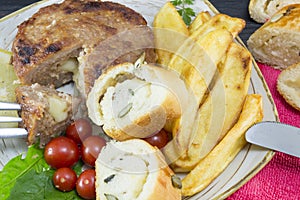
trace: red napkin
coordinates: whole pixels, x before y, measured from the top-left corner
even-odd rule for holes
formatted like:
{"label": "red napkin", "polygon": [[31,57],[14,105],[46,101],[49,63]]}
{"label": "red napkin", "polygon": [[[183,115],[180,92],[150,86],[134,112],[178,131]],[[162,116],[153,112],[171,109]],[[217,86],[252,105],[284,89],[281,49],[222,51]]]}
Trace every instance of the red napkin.
{"label": "red napkin", "polygon": [[[228,200],[268,200],[272,199],[289,200],[294,199],[292,200],[300,199],[300,159],[298,158],[281,153],[278,152],[268,164],[261,171],[242,187],[228,198]],[[281,122],[300,127],[300,111],[298,111],[285,102],[285,101],[276,89],[276,84],[279,73],[280,75],[280,70],[277,70],[265,65],[258,63],[259,67],[263,74],[271,92],[277,108],[279,116]],[[300,146],[300,140],[299,143]]]}

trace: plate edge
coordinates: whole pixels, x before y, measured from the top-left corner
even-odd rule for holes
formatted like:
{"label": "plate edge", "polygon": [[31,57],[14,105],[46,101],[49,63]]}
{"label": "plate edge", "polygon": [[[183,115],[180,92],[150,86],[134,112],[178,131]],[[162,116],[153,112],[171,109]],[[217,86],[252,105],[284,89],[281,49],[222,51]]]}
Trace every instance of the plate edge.
{"label": "plate edge", "polygon": [[[248,173],[243,180],[240,181],[236,184],[230,189],[222,193],[213,199],[224,199],[228,197],[232,194],[239,189],[251,179],[261,170],[269,163],[274,156],[275,155],[275,151],[271,150],[269,150],[263,161],[261,161],[258,165],[253,168],[253,170]],[[251,56],[251,60],[255,70],[259,78],[262,82],[268,98],[272,106],[273,111],[276,121],[280,122],[278,112],[274,101],[272,97],[272,95],[266,82],[261,71],[252,55]],[[203,0],[206,5],[216,14],[220,13],[209,0]],[[248,50],[247,46],[242,41],[239,36],[236,38],[238,43]]]}
{"label": "plate edge", "polygon": [[28,5],[24,7],[12,12],[12,13],[9,14],[4,16],[5,17],[0,18],[0,22],[6,21],[6,20],[10,19],[10,18],[15,16],[31,8],[32,7],[42,4],[48,1],[49,0],[42,0],[37,2],[36,2]]}

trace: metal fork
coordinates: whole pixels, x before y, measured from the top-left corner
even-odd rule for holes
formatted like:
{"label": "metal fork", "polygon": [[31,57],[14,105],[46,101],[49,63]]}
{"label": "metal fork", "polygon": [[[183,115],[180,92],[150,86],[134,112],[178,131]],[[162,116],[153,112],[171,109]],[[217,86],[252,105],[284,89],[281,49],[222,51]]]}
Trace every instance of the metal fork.
{"label": "metal fork", "polygon": [[[11,138],[26,137],[27,135],[27,131],[23,128],[0,128],[0,138]],[[16,103],[12,103],[0,102],[0,110],[21,110],[21,106],[20,105]],[[22,118],[18,117],[4,116],[0,116],[0,123],[8,123],[21,122],[22,120]]]}

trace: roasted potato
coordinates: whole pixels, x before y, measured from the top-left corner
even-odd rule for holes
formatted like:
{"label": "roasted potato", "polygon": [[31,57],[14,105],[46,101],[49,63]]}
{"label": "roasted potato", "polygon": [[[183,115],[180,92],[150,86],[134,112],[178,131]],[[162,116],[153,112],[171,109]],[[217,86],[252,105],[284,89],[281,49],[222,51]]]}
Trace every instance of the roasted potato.
{"label": "roasted potato", "polygon": [[[244,136],[245,131],[252,125],[257,122],[262,120],[262,101],[260,95],[247,95],[250,81],[252,63],[250,53],[242,46],[234,42],[234,38],[240,33],[245,26],[245,22],[243,19],[231,17],[224,14],[217,14],[212,16],[207,12],[200,12],[188,28],[188,33],[183,37],[179,37],[182,45],[173,45],[171,40],[167,41],[168,33],[160,32],[161,35],[155,34],[160,37],[167,43],[163,43],[158,37],[156,45],[172,47],[172,52],[166,55],[161,54],[164,59],[164,63],[169,69],[174,70],[179,73],[182,78],[191,90],[193,98],[189,106],[184,109],[181,118],[174,121],[172,123],[166,124],[165,128],[172,132],[173,140],[163,149],[163,153],[171,163],[171,167],[178,172],[190,172],[183,180],[183,187],[182,191],[183,195],[188,196],[195,194],[203,189],[222,172],[246,143]],[[175,18],[166,20],[165,14],[159,13],[153,27],[164,27],[168,20],[172,22],[167,26],[168,30],[181,31],[178,26],[184,24],[183,20],[178,18],[172,9],[172,16],[176,16],[177,24],[173,24]]]}
{"label": "roasted potato", "polygon": [[182,43],[186,40],[189,35],[188,29],[186,25],[177,11],[171,2],[167,2],[160,10],[156,15],[153,22],[156,53],[157,53],[157,61],[159,64],[167,66],[172,56],[178,49]]}
{"label": "roasted potato", "polygon": [[201,25],[195,30],[193,32],[191,35],[192,38],[196,38],[200,36],[198,35],[203,35],[216,29],[225,29],[229,31],[232,35],[234,38],[242,31],[245,26],[245,22],[243,19],[231,17],[227,15],[223,14],[217,14]]}
{"label": "roasted potato", "polygon": [[173,165],[174,171],[191,171],[197,163],[211,151],[211,150],[223,137],[234,124],[238,118],[242,109],[243,104],[248,91],[250,81],[251,69],[251,57],[249,51],[237,44],[232,42],[229,49],[224,62],[218,65],[219,73],[217,80],[210,93],[199,110],[194,128],[190,138],[191,142],[190,146],[186,151]]}
{"label": "roasted potato", "polygon": [[252,94],[247,96],[243,107],[242,112],[237,122],[233,127],[220,142],[205,158],[200,161],[197,165],[187,176],[183,178],[182,183],[182,194],[185,196],[190,196],[195,194],[203,189],[209,185],[228,165],[234,158],[238,153],[247,143],[245,139],[245,133],[248,128],[256,123],[261,121],[263,117],[262,99],[260,95]]}
{"label": "roasted potato", "polygon": [[174,70],[180,74],[182,78],[193,93],[190,104],[188,108],[183,108],[184,112],[179,121],[174,123],[175,125],[172,130],[173,138],[170,145],[163,149],[167,158],[173,161],[175,160],[186,151],[191,141],[192,132],[195,126],[199,124],[195,124],[195,120],[199,106],[205,96],[209,85],[211,82],[217,69],[217,64],[221,61],[233,39],[230,33],[224,29],[218,29],[207,34],[202,37],[198,37],[198,41],[188,39],[180,48],[177,54],[174,54],[168,66],[170,70]]}
{"label": "roasted potato", "polygon": [[198,14],[192,22],[188,28],[188,29],[191,35],[194,32],[205,23],[211,18],[211,16],[208,11],[204,11],[199,13]]}

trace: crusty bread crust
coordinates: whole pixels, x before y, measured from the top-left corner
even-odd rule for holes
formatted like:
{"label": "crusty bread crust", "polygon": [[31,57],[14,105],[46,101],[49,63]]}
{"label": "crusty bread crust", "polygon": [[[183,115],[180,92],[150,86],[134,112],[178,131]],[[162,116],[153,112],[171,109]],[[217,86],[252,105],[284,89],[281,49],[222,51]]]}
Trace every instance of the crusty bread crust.
{"label": "crusty bread crust", "polygon": [[[141,129],[146,130],[152,131],[152,135],[153,134],[160,131],[163,127],[165,123],[162,124],[162,122],[170,121],[172,119],[179,118],[181,110],[180,112],[179,106],[177,100],[174,96],[169,96],[164,100],[160,106],[162,106],[151,110],[151,113],[146,113],[135,120],[130,124],[126,125],[125,127],[121,127],[121,129],[112,127],[104,126],[103,129],[106,134],[111,137],[119,141],[135,138],[139,138],[149,136],[145,130],[145,134],[140,132]],[[147,125],[151,124],[151,126]]]}
{"label": "crusty bread crust", "polygon": [[279,93],[280,93],[287,103],[289,103],[291,106],[300,111],[300,63],[298,63],[291,66],[290,66],[281,72],[278,78],[277,83],[277,89]]}
{"label": "crusty bread crust", "polygon": [[177,188],[175,188],[172,184],[171,176],[175,174],[174,173],[167,165],[166,167],[161,169],[159,173],[156,186],[153,190],[152,194],[150,195],[148,199],[151,200],[156,200],[160,199],[169,200],[180,200],[181,198],[181,190]]}
{"label": "crusty bread crust", "polygon": [[253,19],[257,22],[262,23],[266,22],[267,18],[268,20],[268,16],[264,11],[265,5],[267,0],[250,0],[248,8],[250,16]]}
{"label": "crusty bread crust", "polygon": [[287,67],[300,61],[299,50],[300,52],[300,4],[293,4],[295,5],[290,5],[283,8],[275,14],[273,16],[270,20],[257,30],[251,35],[247,42],[249,49],[252,54],[257,61],[273,66],[275,68],[283,69]]}
{"label": "crusty bread crust", "polygon": [[[117,151],[118,156],[125,164],[130,165],[131,160],[128,157],[136,156],[136,158],[148,163],[148,167],[145,173],[146,178],[145,182],[139,182],[139,187],[143,188],[134,199],[139,200],[156,200],[160,199],[169,200],[181,200],[181,190],[173,185],[171,177],[174,173],[169,167],[160,151],[143,140],[137,139],[133,139],[122,142],[111,141],[108,143],[109,147],[104,147],[104,148],[98,157],[95,167],[96,173],[96,188],[97,200],[101,200],[104,194],[108,194],[117,195],[116,189],[114,189],[117,183],[114,179],[117,178],[124,180],[124,175],[131,173],[131,177],[139,176],[143,176],[142,171],[128,171],[124,168],[116,171],[113,170],[114,165],[111,163],[106,163],[106,156],[110,156],[110,162],[114,161],[116,154],[112,151]],[[102,181],[107,177],[113,174],[116,176],[123,176],[122,178],[116,177],[109,181]],[[128,199],[124,193],[123,196],[118,196],[119,199]],[[107,185],[111,184],[110,181],[114,182],[111,187],[107,187]],[[128,185],[134,189],[135,185],[128,184]],[[109,189],[109,191],[105,191],[104,188]],[[106,174],[108,170],[110,173]],[[149,156],[146,154],[152,154]],[[111,170],[107,169],[111,167]],[[119,184],[118,187],[122,187]]]}
{"label": "crusty bread crust", "polygon": [[117,3],[83,0],[84,1],[74,0],[67,0],[60,4],[55,4],[42,8],[30,18],[18,26],[18,32],[14,41],[12,49],[13,53],[13,57],[12,61],[17,75],[23,84],[39,83],[43,85],[49,85],[53,84],[57,87],[72,80],[72,71],[67,71],[60,68],[61,63],[72,57],[77,57],[84,46],[92,46],[121,31],[126,30],[132,27],[139,26],[147,24],[145,20],[140,14],[125,6]]}
{"label": "crusty bread crust", "polygon": [[250,0],[248,8],[250,16],[253,19],[257,22],[260,23],[264,23],[271,18],[273,14],[274,14],[279,10],[284,7],[288,5],[300,3],[300,0],[274,0],[270,1],[266,0]]}
{"label": "crusty bread crust", "polygon": [[[180,117],[182,110],[180,99],[179,99],[187,89],[183,81],[179,78],[178,74],[156,66],[143,64],[140,69],[136,69],[133,63],[123,63],[123,64],[112,66],[97,79],[94,86],[88,96],[87,101],[88,113],[91,120],[97,125],[102,126],[106,134],[115,139],[120,141],[132,138],[136,138],[146,137],[162,129],[166,122]],[[145,81],[145,83],[157,83],[162,85],[174,94],[167,92],[163,94],[163,99],[158,100],[160,104],[155,107],[144,108],[143,113],[139,111],[135,112],[135,105],[132,106],[132,110],[125,116],[130,120],[127,124],[127,121],[118,117],[117,115],[111,120],[107,119],[102,108],[101,104],[109,87],[114,87],[117,83],[117,79],[132,79],[135,77]],[[141,101],[147,102],[147,99]],[[132,98],[138,98],[137,96]]]}

